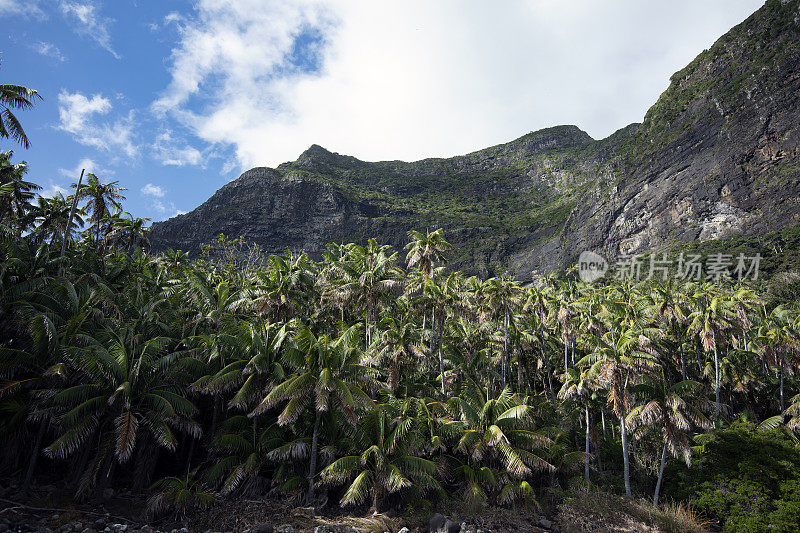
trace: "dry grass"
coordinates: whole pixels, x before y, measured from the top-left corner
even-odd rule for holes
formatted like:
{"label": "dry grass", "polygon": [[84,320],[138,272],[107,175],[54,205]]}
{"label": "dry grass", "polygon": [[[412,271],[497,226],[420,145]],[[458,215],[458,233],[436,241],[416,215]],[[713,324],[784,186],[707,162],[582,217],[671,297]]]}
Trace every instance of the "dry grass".
{"label": "dry grass", "polygon": [[708,533],[711,523],[704,520],[690,505],[683,503],[665,503],[658,509],[646,500],[634,500],[602,492],[575,492],[570,498],[559,506],[558,522],[565,533],[589,531],[632,532],[687,533]]}

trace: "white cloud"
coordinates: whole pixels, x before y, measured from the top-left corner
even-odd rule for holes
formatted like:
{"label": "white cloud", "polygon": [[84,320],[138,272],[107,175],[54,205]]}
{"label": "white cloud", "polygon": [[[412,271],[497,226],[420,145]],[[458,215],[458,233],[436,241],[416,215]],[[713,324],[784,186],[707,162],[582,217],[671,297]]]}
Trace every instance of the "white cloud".
{"label": "white cloud", "polygon": [[93,173],[101,177],[115,174],[112,170],[102,168],[93,160],[89,158],[82,158],[73,169],[59,168],[59,173],[63,176],[72,180],[72,182],[77,182],[83,169],[87,173]]}
{"label": "white cloud", "polygon": [[157,136],[153,148],[153,155],[163,166],[174,166],[197,165],[203,163],[203,155],[201,151],[175,138],[171,130],[166,130]]}
{"label": "white cloud", "polygon": [[52,58],[60,62],[64,62],[66,58],[60,50],[60,49],[51,43],[40,41],[33,46],[33,47],[37,52],[43,56]]}
{"label": "white cloud", "polygon": [[48,184],[48,186],[44,187],[40,190],[38,194],[43,197],[53,197],[60,193],[62,195],[66,197],[70,195],[72,191],[66,187],[63,186],[56,183],[51,179]]}
{"label": "white cloud", "polygon": [[174,203],[170,201],[165,201],[154,199],[151,205],[152,210],[157,214],[152,218],[156,221],[164,220],[178,215],[179,214],[185,214],[185,212],[177,209]]}
{"label": "white cloud", "polygon": [[155,185],[151,183],[147,183],[146,185],[142,187],[140,191],[142,195],[154,197],[161,198],[165,196],[165,192],[163,188]]}
{"label": "white cloud", "polygon": [[535,129],[565,123],[577,124],[595,137],[603,137],[631,122],[639,121],[668,84],[669,76],[760,5],[763,0],[677,0],[671,3],[628,0],[615,2],[534,0],[523,2],[478,2],[410,0],[406,2],[223,0],[199,0],[195,16],[178,23],[180,41],[173,51],[170,71],[172,80],[152,106],[157,113],[172,115],[207,143],[232,143],[240,165],[273,164],[292,159],[312,143],[367,159],[416,159],[427,156],[461,153],[511,139]]}
{"label": "white cloud", "polygon": [[39,18],[44,18],[44,13],[39,6],[39,0],[0,0],[0,15],[12,15],[31,16]]}
{"label": "white cloud", "polygon": [[131,158],[137,155],[138,148],[134,141],[134,112],[130,111],[127,115],[110,122],[97,122],[97,116],[106,115],[113,109],[109,99],[97,94],[88,97],[78,92],[72,93],[62,90],[58,95],[60,123],[56,128],[74,135],[76,142],[115,153],[119,151]]}
{"label": "white cloud", "polygon": [[62,0],[60,3],[60,8],[62,13],[75,24],[75,31],[80,34],[93,40],[117,59],[121,57],[113,48],[111,42],[111,35],[109,27],[114,22],[111,18],[104,17],[100,14],[98,6],[94,3]]}

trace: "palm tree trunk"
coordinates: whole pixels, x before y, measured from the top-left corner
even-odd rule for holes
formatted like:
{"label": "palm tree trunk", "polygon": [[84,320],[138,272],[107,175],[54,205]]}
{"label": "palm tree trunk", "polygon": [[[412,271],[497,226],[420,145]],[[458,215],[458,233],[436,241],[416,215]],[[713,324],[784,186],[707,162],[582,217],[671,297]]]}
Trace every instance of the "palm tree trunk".
{"label": "palm tree trunk", "polygon": [[620,414],[620,426],[623,456],[624,481],[626,496],[631,497],[630,476],[629,456],[628,449],[627,432],[624,412]]}
{"label": "palm tree trunk", "polygon": [[437,328],[438,346],[438,350],[439,366],[441,382],[441,390],[443,395],[446,395],[445,383],[444,370],[443,359],[442,344],[443,344],[442,340],[443,316],[440,316],[439,320],[440,322]]}
{"label": "palm tree trunk", "polygon": [[322,413],[323,412],[316,410],[315,421],[312,436],[312,441],[308,480],[308,491],[307,498],[310,503],[314,499],[314,480],[316,473],[318,445],[319,430],[321,421]]}
{"label": "palm tree trunk", "polygon": [[783,413],[785,409],[784,396],[784,379],[783,360],[781,356],[779,360],[780,382],[780,412]]}
{"label": "palm tree trunk", "polygon": [[379,512],[380,494],[380,486],[376,479],[375,485],[373,486],[372,503],[372,510],[375,514]]}
{"label": "palm tree trunk", "polygon": [[681,368],[682,376],[682,381],[686,381],[687,377],[686,372],[686,368],[684,351],[683,346],[682,335],[678,334],[678,338],[680,357]]}
{"label": "palm tree trunk", "polygon": [[590,420],[589,405],[588,400],[585,400],[586,431],[585,440],[585,452],[587,457],[586,459],[584,471],[585,476],[585,480],[588,487],[589,481],[589,465],[588,458],[590,450]]}
{"label": "palm tree trunk", "polygon": [[555,397],[552,384],[552,373],[550,367],[550,363],[549,358],[546,353],[543,334],[542,328],[540,325],[540,336],[539,334],[541,352],[544,363],[546,375],[545,387],[546,387],[547,394],[551,402],[555,402]]}
{"label": "palm tree trunk", "polygon": [[601,405],[601,417],[603,433],[604,439],[606,435],[606,424],[605,420],[604,411],[603,407]]}
{"label": "palm tree trunk", "polygon": [[657,482],[654,493],[653,502],[653,506],[657,508],[659,500],[659,496],[662,483],[665,465],[667,449],[667,443],[665,439],[662,451]]}
{"label": "palm tree trunk", "polygon": [[44,417],[40,422],[34,447],[31,451],[31,455],[27,470],[26,475],[21,488],[21,493],[26,493],[32,479],[41,449],[41,445],[47,425]]}
{"label": "palm tree trunk", "polygon": [[504,341],[502,359],[502,370],[503,388],[505,388],[507,383],[507,340],[508,318],[508,311],[507,306],[504,305]]}
{"label": "palm tree trunk", "polygon": [[719,373],[718,350],[716,344],[716,339],[714,339],[713,352],[714,350],[715,376],[715,399],[716,403],[715,406],[715,425],[716,425],[720,410],[720,394],[719,377]]}

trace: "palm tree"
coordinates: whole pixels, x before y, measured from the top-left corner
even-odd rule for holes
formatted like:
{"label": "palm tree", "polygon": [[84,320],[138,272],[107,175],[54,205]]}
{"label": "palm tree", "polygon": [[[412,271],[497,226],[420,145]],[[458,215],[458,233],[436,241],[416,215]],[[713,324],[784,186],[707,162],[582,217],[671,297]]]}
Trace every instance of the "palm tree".
{"label": "palm tree", "polygon": [[370,239],[366,247],[354,246],[351,260],[340,264],[340,274],[343,281],[336,287],[332,288],[332,299],[344,305],[348,305],[364,310],[365,336],[365,346],[369,347],[372,342],[372,327],[377,319],[377,312],[380,302],[390,295],[399,293],[402,289],[402,275],[395,265],[397,257],[397,253],[390,253],[389,245],[379,245]]}
{"label": "palm tree", "polygon": [[279,321],[286,321],[306,307],[309,301],[315,299],[314,288],[314,272],[306,254],[298,254],[288,253],[282,256],[271,255],[268,260],[268,267],[265,273],[257,273],[260,284],[255,290],[255,299],[258,310]]}
{"label": "palm tree", "polygon": [[384,322],[384,329],[377,340],[375,345],[377,361],[384,364],[388,371],[388,378],[387,383],[390,390],[394,392],[397,388],[403,368],[414,367],[415,361],[422,360],[425,356],[420,344],[420,335],[414,324],[402,318],[387,317]]}
{"label": "palm tree", "polygon": [[9,84],[0,84],[0,137],[5,138],[10,138],[22,145],[27,150],[30,146],[30,142],[19,121],[11,110],[26,110],[32,108],[36,100],[41,100],[42,98],[37,91],[24,86]]}
{"label": "palm tree", "polygon": [[629,326],[624,326],[618,317],[609,330],[600,337],[594,337],[594,351],[585,356],[577,363],[577,367],[588,367],[587,377],[604,386],[608,391],[608,400],[619,420],[622,445],[625,490],[627,496],[631,496],[627,425],[626,420],[630,405],[629,385],[633,383],[646,371],[655,366],[654,357],[642,349],[648,342],[641,332]]}
{"label": "palm tree", "polygon": [[77,210],[74,216],[69,230],[67,230],[71,205],[62,193],[58,192],[52,197],[46,197],[38,196],[37,203],[33,210],[33,215],[37,226],[33,232],[39,238],[55,242],[66,237],[83,224],[82,214],[82,210]]}
{"label": "palm tree", "polygon": [[763,321],[758,331],[758,337],[761,342],[765,360],[777,366],[779,370],[779,400],[780,412],[785,411],[784,388],[785,374],[787,366],[792,367],[788,363],[792,355],[797,352],[797,334],[793,325],[793,314],[787,309],[779,305],[763,317]]}
{"label": "palm tree", "polygon": [[483,291],[486,303],[491,311],[492,316],[499,321],[500,316],[503,320],[503,341],[501,357],[502,389],[506,387],[508,370],[508,331],[510,318],[515,306],[519,303],[520,293],[519,283],[507,277],[495,277],[486,281],[483,287]]}
{"label": "palm tree", "polygon": [[552,307],[550,301],[550,297],[545,288],[529,287],[527,294],[527,298],[523,308],[524,313],[531,319],[530,330],[528,331],[523,330],[523,338],[527,338],[532,346],[534,342],[538,343],[542,360],[545,370],[545,379],[544,383],[549,398],[554,402],[555,398],[552,381],[552,372],[550,364],[550,358],[546,351],[545,338],[547,333],[546,326],[548,319],[548,309]]}
{"label": "palm tree", "polygon": [[690,322],[689,331],[698,336],[705,350],[713,350],[715,374],[714,384],[715,390],[715,422],[719,415],[721,406],[720,399],[720,370],[718,350],[720,342],[724,339],[724,331],[728,328],[735,315],[730,309],[729,301],[721,295],[715,293],[711,286],[705,285],[698,288],[692,296],[691,299],[694,310],[689,317]]}
{"label": "palm tree", "polygon": [[124,216],[112,216],[107,220],[110,227],[108,239],[112,244],[124,246],[129,252],[139,247],[146,248],[150,246],[149,235],[152,229],[145,224],[150,222],[150,218],[135,218],[129,213],[125,211]]}
{"label": "palm tree", "polygon": [[447,317],[448,310],[457,308],[459,304],[459,293],[458,286],[460,278],[457,274],[452,273],[439,284],[431,279],[426,279],[424,284],[423,295],[424,299],[430,303],[434,310],[434,317],[437,319],[433,325],[437,344],[437,349],[439,364],[441,391],[443,395],[446,394],[445,373],[443,351],[444,329]]}
{"label": "palm tree", "polygon": [[672,278],[668,282],[656,284],[648,296],[652,303],[650,311],[656,319],[662,321],[674,336],[679,351],[680,365],[682,380],[687,380],[687,372],[683,345],[685,329],[690,312],[688,298],[675,284]]}
{"label": "palm tree", "polygon": [[523,402],[519,396],[506,387],[496,398],[491,398],[476,384],[460,396],[450,398],[446,404],[446,411],[452,418],[453,422],[446,422],[443,432],[458,436],[458,442],[454,450],[463,454],[473,462],[502,465],[506,473],[515,478],[523,478],[531,474],[534,470],[551,471],[555,468],[535,451],[550,446],[551,440],[535,429],[532,408]]}
{"label": "palm tree", "polygon": [[313,500],[320,429],[323,415],[334,408],[341,413],[355,426],[357,406],[370,406],[372,401],[362,388],[373,389],[377,386],[374,378],[375,370],[362,364],[362,352],[357,346],[358,325],[349,327],[339,338],[332,339],[327,335],[316,336],[307,326],[301,326],[295,337],[295,346],[287,350],[286,361],[296,370],[290,377],[269,391],[258,406],[249,415],[256,416],[280,404],[287,403],[278,418],[278,424],[283,425],[294,423],[302,413],[310,409],[314,414],[308,476],[308,498]]}
{"label": "palm tree", "polygon": [[360,420],[352,445],[357,454],[341,457],[322,470],[320,484],[339,484],[354,478],[340,500],[342,506],[361,503],[371,492],[373,512],[379,512],[384,493],[392,494],[413,486],[423,490],[438,489],[439,485],[435,478],[438,468],[437,464],[419,456],[425,442],[414,433],[414,419],[402,415],[398,410],[389,405],[378,405]]}
{"label": "palm tree", "polygon": [[286,457],[280,449],[286,445],[286,430],[276,424],[270,424],[263,428],[259,424],[261,417],[249,418],[243,415],[236,415],[225,420],[220,426],[220,430],[209,445],[211,451],[217,456],[216,461],[206,472],[206,478],[213,487],[221,483],[220,493],[226,495],[238,490],[247,494],[259,491],[259,476],[266,465],[291,458],[304,458],[309,451],[306,443],[294,443],[290,457]]}
{"label": "palm tree", "polygon": [[[584,408],[585,420],[585,453],[588,459],[590,452],[590,437],[591,433],[590,410],[589,403],[592,384],[588,378],[588,370],[580,371],[574,368],[569,368],[565,374],[564,379],[564,383],[558,394],[558,398],[564,400],[570,400],[574,398],[580,398]],[[585,461],[584,474],[585,481],[588,486],[589,480],[589,462]]]}
{"label": "palm tree", "polygon": [[438,229],[432,232],[428,231],[425,235],[419,232],[413,230],[408,232],[408,236],[411,240],[405,247],[408,252],[406,259],[409,268],[417,268],[426,277],[430,280],[433,280],[435,268],[437,263],[442,264],[446,259],[445,252],[451,250],[453,246],[444,239],[442,229]]}
{"label": "palm tree", "polygon": [[23,178],[28,169],[27,163],[23,161],[17,165],[10,162],[13,152],[0,152],[0,224],[5,226],[18,237],[29,227],[32,222],[28,215],[32,207],[30,202],[34,199],[34,192],[42,188],[31,182],[25,181]]}
{"label": "palm tree", "polygon": [[52,398],[53,405],[62,411],[59,420],[61,428],[59,437],[44,450],[50,457],[63,458],[71,455],[82,446],[96,446],[95,457],[90,468],[85,472],[81,485],[81,493],[99,481],[102,489],[112,476],[114,462],[123,463],[129,460],[138,440],[145,440],[140,433],[145,432],[148,441],[173,452],[177,445],[174,429],[196,436],[201,434],[200,428],[193,419],[196,410],[193,404],[181,394],[186,372],[181,366],[182,353],[168,350],[175,343],[166,337],[140,338],[135,331],[125,328],[115,330],[105,329],[95,336],[87,339],[88,346],[76,346],[67,350],[67,362],[85,378],[78,383],[57,392]]}
{"label": "palm tree", "polygon": [[639,405],[633,408],[627,416],[628,427],[633,431],[655,427],[659,427],[662,437],[663,443],[657,481],[653,498],[653,507],[658,507],[660,489],[661,489],[667,452],[676,458],[683,457],[688,468],[691,464],[691,448],[689,443],[688,432],[691,428],[708,429],[713,426],[704,413],[711,410],[710,402],[705,397],[702,384],[692,381],[682,381],[670,386],[662,377],[657,377],[635,388],[637,393],[645,400]]}
{"label": "palm tree", "polygon": [[[87,200],[83,210],[91,214],[89,220],[93,225],[95,233],[95,242],[100,243],[102,225],[107,217],[111,217],[113,208],[115,213],[122,211],[121,200],[126,199],[121,193],[127,189],[119,186],[119,182],[115,180],[103,184],[98,177],[92,173],[87,173],[87,182],[76,191],[78,198]],[[73,187],[77,188],[77,184],[72,184]]]}

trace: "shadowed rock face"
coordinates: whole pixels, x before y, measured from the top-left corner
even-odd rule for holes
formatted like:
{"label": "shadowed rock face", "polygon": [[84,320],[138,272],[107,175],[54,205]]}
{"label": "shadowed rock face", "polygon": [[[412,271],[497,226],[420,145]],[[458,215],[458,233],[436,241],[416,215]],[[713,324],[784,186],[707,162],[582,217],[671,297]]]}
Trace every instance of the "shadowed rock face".
{"label": "shadowed rock face", "polygon": [[277,169],[255,168],[228,184],[193,212],[153,225],[155,248],[180,248],[193,253],[220,233],[233,237],[241,235],[276,253],[288,248],[317,254],[326,242],[364,241],[368,237],[400,247],[409,229],[444,228],[446,237],[456,246],[455,267],[485,276],[509,267],[521,279],[529,279],[531,271],[546,272],[572,265],[580,251],[593,248],[612,260],[620,255],[660,248],[695,239],[707,240],[736,233],[757,234],[799,221],[800,210],[800,0],[771,0],[671,78],[670,86],[647,113],[642,124],[633,124],[598,142],[575,126],[560,126],[531,133],[511,142],[462,156],[413,162],[366,162],[313,145],[294,162],[281,164]]}

